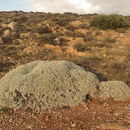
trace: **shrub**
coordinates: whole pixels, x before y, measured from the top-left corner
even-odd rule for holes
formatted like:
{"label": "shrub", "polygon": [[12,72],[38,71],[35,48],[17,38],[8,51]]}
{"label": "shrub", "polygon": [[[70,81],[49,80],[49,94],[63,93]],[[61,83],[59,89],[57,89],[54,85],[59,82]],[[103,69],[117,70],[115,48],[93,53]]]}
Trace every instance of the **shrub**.
{"label": "shrub", "polygon": [[2,112],[8,115],[10,115],[14,112],[13,109],[6,107],[2,107],[0,110]]}
{"label": "shrub", "polygon": [[70,41],[64,38],[61,38],[60,36],[59,41],[61,46],[66,46],[68,41]]}
{"label": "shrub", "polygon": [[1,39],[4,45],[5,44],[11,44],[13,40],[12,37],[2,37]]}
{"label": "shrub", "polygon": [[116,32],[121,33],[126,33],[126,29],[124,28],[118,28],[117,27]]}
{"label": "shrub", "polygon": [[123,62],[118,62],[115,61],[111,62],[109,66],[109,70],[111,73],[115,73],[116,71],[116,73],[125,72],[125,71],[127,68],[127,64]]}
{"label": "shrub", "polygon": [[75,31],[76,27],[72,26],[74,25],[69,24],[65,26],[65,28],[71,31]]}
{"label": "shrub", "polygon": [[127,56],[130,60],[130,52]]}
{"label": "shrub", "polygon": [[52,31],[46,26],[40,26],[38,27],[34,27],[32,30],[32,32],[41,34],[46,33],[51,33]]}
{"label": "shrub", "polygon": [[86,42],[95,40],[94,39],[94,37],[92,35],[88,35],[84,37],[84,41]]}
{"label": "shrub", "polygon": [[91,50],[91,48],[87,48],[89,47],[85,44],[79,44],[81,43],[77,44],[74,45],[74,50],[75,48],[78,52],[82,52],[89,51]]}
{"label": "shrub", "polygon": [[105,42],[112,43],[116,41],[116,38],[112,37],[106,37],[102,40]]}
{"label": "shrub", "polygon": [[94,17],[90,20],[90,25],[96,27],[100,28],[101,29],[114,29],[121,28],[125,28],[129,26],[128,22],[125,17],[124,17],[120,15],[110,14],[112,15],[98,15]]}
{"label": "shrub", "polygon": [[37,40],[37,42],[41,44],[46,43],[54,45],[57,45],[57,42],[55,40],[57,37],[58,36],[52,33],[48,33],[41,35]]}
{"label": "shrub", "polygon": [[78,33],[70,31],[68,31],[64,34],[67,36],[72,37],[77,37],[81,38],[85,37],[85,35],[79,32]]}

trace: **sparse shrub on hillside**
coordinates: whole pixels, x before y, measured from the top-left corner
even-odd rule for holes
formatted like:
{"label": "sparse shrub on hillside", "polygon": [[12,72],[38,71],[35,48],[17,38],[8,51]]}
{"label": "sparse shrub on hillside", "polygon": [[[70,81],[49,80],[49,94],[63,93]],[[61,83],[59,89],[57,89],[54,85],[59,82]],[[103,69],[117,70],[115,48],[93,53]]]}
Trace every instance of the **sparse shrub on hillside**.
{"label": "sparse shrub on hillside", "polygon": [[64,26],[64,27],[70,23],[68,22],[74,21],[76,19],[75,16],[71,15],[73,14],[69,14],[65,13],[67,14],[60,14],[54,15],[56,16],[51,18],[52,17],[50,17],[53,22],[54,22],[60,26]]}
{"label": "sparse shrub on hillside", "polygon": [[130,23],[130,16],[125,16],[125,17]]}
{"label": "sparse shrub on hillside", "polygon": [[2,107],[0,110],[0,112],[2,112],[8,115],[11,115],[14,111],[14,110],[7,107]]}
{"label": "sparse shrub on hillside", "polygon": [[117,27],[116,32],[121,33],[125,33],[126,31],[126,29],[124,28],[118,28]]}
{"label": "sparse shrub on hillside", "polygon": [[45,34],[44,34],[39,37],[37,42],[41,44],[45,44],[46,43],[54,45],[58,45],[57,44],[55,40],[57,37],[57,35],[55,35],[52,33],[47,33]]}
{"label": "sparse shrub on hillside", "polygon": [[60,45],[62,46],[66,46],[68,44],[66,42],[70,41],[68,40],[63,38],[59,38]]}
{"label": "sparse shrub on hillside", "polygon": [[17,33],[18,31],[18,33],[22,33],[23,32],[24,33],[25,31],[26,33],[28,28],[23,24],[19,24],[18,27]]}
{"label": "sparse shrub on hillside", "polygon": [[2,39],[3,44],[11,44],[13,40],[12,37],[4,37],[0,38]]}
{"label": "sparse shrub on hillside", "polygon": [[112,46],[112,44],[108,44],[107,42],[101,41],[99,42],[98,42],[95,44],[91,44],[92,46],[102,48],[111,48]]}
{"label": "sparse shrub on hillside", "polygon": [[101,29],[114,29],[121,28],[125,28],[129,26],[128,22],[126,18],[120,15],[117,15],[114,14],[110,15],[98,15],[94,17],[90,20],[90,25],[96,27],[100,28]]}
{"label": "sparse shrub on hillside", "polygon": [[74,25],[69,24],[65,26],[65,28],[71,31],[75,31],[76,27],[72,26]]}
{"label": "sparse shrub on hillside", "polygon": [[74,48],[75,49],[79,52],[91,51],[91,47],[90,49],[86,44],[82,44],[78,43],[79,44],[76,44],[73,46]]}
{"label": "sparse shrub on hillside", "polygon": [[53,50],[46,48],[45,48],[39,53],[42,57],[42,55],[45,56],[50,56],[48,55],[53,54]]}
{"label": "sparse shrub on hillside", "polygon": [[94,56],[89,56],[91,57],[86,57],[79,59],[76,63],[81,66],[82,66],[87,69],[90,69],[95,67],[99,65],[102,61],[103,60],[98,57]]}
{"label": "sparse shrub on hillside", "polygon": [[66,26],[68,23],[69,22],[64,20],[64,19],[62,20],[57,20],[56,24],[58,24],[60,26]]}
{"label": "sparse shrub on hillside", "polygon": [[3,31],[1,28],[2,28],[0,25],[0,37],[2,35]]}
{"label": "sparse shrub on hillside", "polygon": [[95,40],[95,38],[92,32],[93,31],[89,31],[85,34],[84,39],[85,40],[83,41],[88,42]]}
{"label": "sparse shrub on hillside", "polygon": [[41,34],[46,33],[51,33],[51,30],[46,26],[37,26],[39,27],[34,27],[32,30],[32,32]]}
{"label": "sparse shrub on hillside", "polygon": [[85,35],[81,33],[71,32],[73,31],[68,31],[64,34],[67,36],[72,37],[76,37],[83,38]]}
{"label": "sparse shrub on hillside", "polygon": [[70,20],[68,19],[70,18],[65,18],[64,16],[60,17],[57,16],[55,19],[52,20],[56,22],[56,24],[58,24],[60,26],[64,26],[68,25]]}
{"label": "sparse shrub on hillside", "polygon": [[24,16],[18,16],[20,17],[16,17],[12,19],[12,22],[25,23],[28,19],[28,17]]}
{"label": "sparse shrub on hillside", "polygon": [[79,28],[84,29],[89,29],[91,27],[89,25],[84,23],[85,24],[81,24],[80,23]]}
{"label": "sparse shrub on hillside", "polygon": [[112,43],[116,41],[116,38],[112,37],[106,37],[102,40],[105,42]]}
{"label": "sparse shrub on hillside", "polygon": [[95,38],[91,35],[84,37],[84,41],[86,42],[89,41],[93,41],[94,39]]}
{"label": "sparse shrub on hillside", "polygon": [[125,71],[127,68],[127,64],[123,62],[118,62],[114,61],[116,62],[111,62],[109,66],[109,70],[114,73],[117,72],[117,73]]}
{"label": "sparse shrub on hillside", "polygon": [[104,81],[108,79],[107,78],[96,70],[94,69],[98,67],[99,68],[100,68],[102,61],[103,60],[96,56],[91,56],[89,57],[82,57],[76,60],[74,60],[75,63],[80,66],[84,67],[86,71],[87,70],[88,72],[88,70],[95,73],[98,77],[100,80],[100,81]]}
{"label": "sparse shrub on hillside", "polygon": [[130,52],[127,56],[130,60]]}
{"label": "sparse shrub on hillside", "polygon": [[20,33],[18,32],[12,32],[11,35],[13,39],[17,39],[20,38]]}

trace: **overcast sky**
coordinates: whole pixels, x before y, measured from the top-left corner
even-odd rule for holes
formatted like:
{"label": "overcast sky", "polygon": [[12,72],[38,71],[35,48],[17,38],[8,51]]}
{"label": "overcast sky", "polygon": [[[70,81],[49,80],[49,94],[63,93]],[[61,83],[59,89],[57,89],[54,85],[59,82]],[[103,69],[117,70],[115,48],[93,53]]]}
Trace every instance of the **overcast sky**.
{"label": "overcast sky", "polygon": [[21,10],[26,11],[35,11],[52,12],[57,12],[61,13],[66,12],[83,13],[116,13],[126,15],[130,15],[130,0],[0,0],[0,10],[3,11]]}

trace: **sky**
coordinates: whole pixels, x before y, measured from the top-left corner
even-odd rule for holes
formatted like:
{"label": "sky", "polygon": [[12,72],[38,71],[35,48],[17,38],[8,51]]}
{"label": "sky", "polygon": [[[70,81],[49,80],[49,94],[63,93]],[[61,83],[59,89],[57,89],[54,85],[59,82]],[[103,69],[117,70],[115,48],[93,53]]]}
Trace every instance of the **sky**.
{"label": "sky", "polygon": [[34,11],[46,12],[59,13],[70,12],[82,14],[93,13],[99,13],[108,14],[115,13],[125,15],[130,15],[130,0],[0,0],[0,11],[12,11],[16,10],[29,11]]}

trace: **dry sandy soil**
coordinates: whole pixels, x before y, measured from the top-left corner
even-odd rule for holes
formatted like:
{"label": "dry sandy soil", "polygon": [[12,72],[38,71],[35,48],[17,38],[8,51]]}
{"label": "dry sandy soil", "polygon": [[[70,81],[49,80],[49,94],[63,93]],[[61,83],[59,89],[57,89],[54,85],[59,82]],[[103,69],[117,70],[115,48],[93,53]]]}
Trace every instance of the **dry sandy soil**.
{"label": "dry sandy soil", "polygon": [[0,129],[3,130],[129,130],[130,128],[130,107],[128,106],[128,102],[124,103],[101,102],[97,101],[93,101],[71,108],[55,109],[51,110],[47,110],[40,113],[34,112],[28,111],[30,110],[24,111],[21,110],[17,111],[9,110],[5,110],[2,112],[0,112]]}

